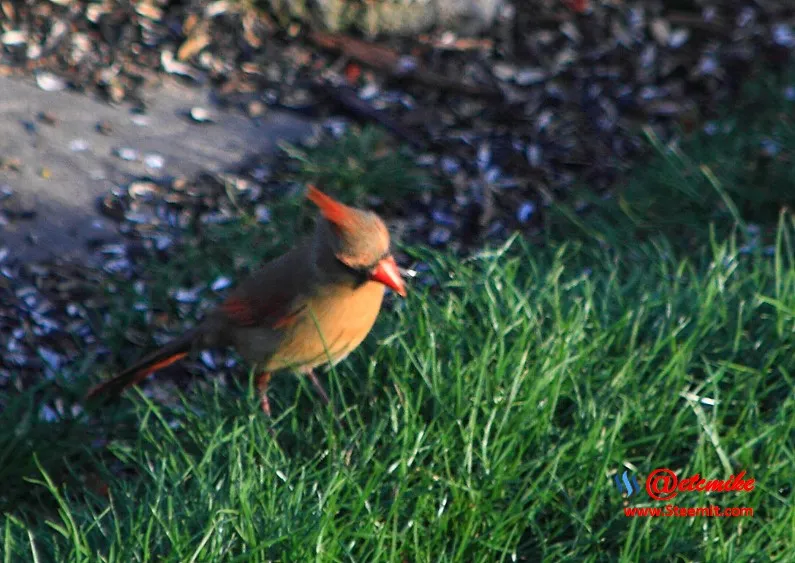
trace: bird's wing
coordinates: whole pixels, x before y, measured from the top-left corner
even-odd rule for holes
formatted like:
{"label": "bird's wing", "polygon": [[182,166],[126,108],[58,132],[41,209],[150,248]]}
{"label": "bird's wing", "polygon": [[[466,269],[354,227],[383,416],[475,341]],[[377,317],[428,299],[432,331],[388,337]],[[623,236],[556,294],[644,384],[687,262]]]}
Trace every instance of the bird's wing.
{"label": "bird's wing", "polygon": [[287,326],[293,323],[301,312],[307,306],[294,303],[294,299],[285,293],[273,293],[266,296],[258,296],[254,298],[239,296],[230,296],[220,306],[220,310],[224,317],[234,325],[240,327],[265,326],[276,328]]}
{"label": "bird's wing", "polygon": [[303,245],[268,263],[240,284],[219,307],[218,313],[233,326],[242,327],[265,326],[272,328],[286,327],[293,323],[306,307],[306,297],[308,293],[310,270],[308,266],[308,252]]}

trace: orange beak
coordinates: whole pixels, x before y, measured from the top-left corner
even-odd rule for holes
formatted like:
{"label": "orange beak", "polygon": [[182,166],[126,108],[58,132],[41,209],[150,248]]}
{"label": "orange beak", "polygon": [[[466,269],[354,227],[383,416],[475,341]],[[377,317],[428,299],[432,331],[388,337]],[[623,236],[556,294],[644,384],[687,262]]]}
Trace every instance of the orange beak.
{"label": "orange beak", "polygon": [[402,297],[406,297],[406,291],[404,283],[395,260],[392,256],[388,256],[380,261],[370,274],[370,279],[386,286],[393,290]]}

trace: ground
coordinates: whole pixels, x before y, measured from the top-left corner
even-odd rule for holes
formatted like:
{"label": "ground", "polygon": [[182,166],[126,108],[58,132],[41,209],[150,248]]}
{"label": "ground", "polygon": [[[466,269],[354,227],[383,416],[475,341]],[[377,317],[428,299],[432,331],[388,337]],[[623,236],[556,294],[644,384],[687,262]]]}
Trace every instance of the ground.
{"label": "ground", "polygon": [[[212,103],[210,90],[184,86],[170,79],[146,92],[147,110],[145,115],[136,114],[129,103],[112,105],[92,97],[68,92],[47,92],[37,87],[33,81],[0,77],[0,111],[4,117],[0,125],[0,156],[2,160],[18,162],[20,171],[0,168],[0,183],[14,190],[20,206],[35,213],[33,219],[16,221],[2,228],[2,244],[11,251],[11,258],[33,261],[60,258],[75,258],[83,262],[92,262],[89,241],[110,242],[118,239],[117,225],[98,212],[97,200],[108,193],[114,185],[124,186],[132,179],[147,175],[157,178],[230,169],[252,157],[273,154],[278,141],[297,141],[311,134],[310,122],[292,113],[271,111],[259,119],[251,119],[237,112],[223,110]],[[199,124],[186,116],[194,106],[213,112],[214,124]],[[144,160],[147,155],[163,157],[163,168],[146,167]],[[136,151],[135,161],[125,161],[116,152],[124,147]],[[44,111],[58,121],[49,126],[38,117]],[[108,134],[101,134],[96,128],[101,122],[111,128]],[[85,147],[76,151],[75,143]]]}

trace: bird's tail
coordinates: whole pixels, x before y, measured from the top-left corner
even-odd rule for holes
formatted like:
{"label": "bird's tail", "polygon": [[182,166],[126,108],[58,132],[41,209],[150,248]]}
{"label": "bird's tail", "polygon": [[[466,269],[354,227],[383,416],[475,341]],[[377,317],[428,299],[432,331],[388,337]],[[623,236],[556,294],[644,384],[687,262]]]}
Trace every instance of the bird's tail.
{"label": "bird's tail", "polygon": [[143,358],[132,366],[110,379],[91,388],[86,395],[86,400],[95,400],[101,398],[107,400],[117,397],[126,389],[140,382],[153,373],[168,366],[186,356],[193,346],[196,336],[196,330],[187,333]]}

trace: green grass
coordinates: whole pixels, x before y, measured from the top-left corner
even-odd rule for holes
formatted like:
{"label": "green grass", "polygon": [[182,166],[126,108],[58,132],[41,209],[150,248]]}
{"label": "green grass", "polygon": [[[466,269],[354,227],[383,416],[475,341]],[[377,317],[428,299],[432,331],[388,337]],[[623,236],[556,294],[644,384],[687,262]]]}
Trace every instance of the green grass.
{"label": "green grass", "polygon": [[702,131],[678,137],[664,145],[650,127],[643,130],[652,150],[652,158],[636,165],[621,185],[615,189],[615,197],[606,200],[598,198],[585,186],[576,197],[591,204],[584,216],[563,205],[557,206],[562,218],[548,225],[557,239],[568,239],[577,234],[570,229],[574,223],[585,239],[596,239],[608,244],[619,244],[663,236],[678,248],[689,251],[697,250],[708,240],[710,227],[715,226],[720,237],[725,238],[736,225],[761,227],[760,236],[741,232],[740,244],[771,244],[779,211],[782,207],[795,208],[795,122],[792,117],[795,104],[784,95],[785,88],[795,82],[795,71],[782,76],[766,75],[748,82],[740,99],[724,110],[721,117],[709,123],[710,133]]}
{"label": "green grass", "polygon": [[404,198],[434,188],[433,180],[422,170],[416,166],[413,156],[403,147],[391,146],[389,137],[382,129],[369,125],[361,127],[353,125],[334,142],[327,141],[311,148],[301,148],[285,143],[280,145],[292,162],[294,171],[294,179],[302,183],[314,183],[348,203],[366,205],[366,197],[375,197],[389,204],[399,205]]}
{"label": "green grass", "polygon": [[[790,561],[795,550],[795,503],[792,492],[795,457],[795,224],[785,205],[791,170],[787,154],[795,145],[792,123],[776,117],[784,106],[773,83],[752,88],[747,103],[772,98],[755,119],[736,120],[736,136],[690,136],[673,148],[656,145],[658,154],[636,172],[614,201],[600,202],[584,217],[558,207],[565,222],[551,222],[543,250],[519,239],[469,258],[445,256],[421,249],[405,249],[430,267],[411,283],[410,297],[383,312],[372,336],[350,358],[324,377],[343,423],[322,407],[307,382],[285,375],[275,379],[271,394],[279,442],[272,439],[251,388],[217,385],[199,387],[177,405],[160,404],[132,391],[122,403],[90,417],[81,414],[50,424],[37,419],[39,402],[57,390],[47,383],[23,394],[0,396],[0,483],[0,551],[3,561],[559,561]],[[311,224],[309,206],[288,197],[274,211],[275,222],[265,227],[247,219],[236,225],[213,227],[167,262],[150,262],[142,296],[122,282],[107,288],[112,313],[102,326],[115,365],[131,361],[142,352],[130,343],[130,331],[146,342],[153,325],[132,305],[143,298],[157,311],[157,330],[177,330],[200,309],[177,305],[168,290],[208,282],[220,275],[237,277],[285,247]],[[754,516],[744,518],[626,518],[623,507],[665,506],[642,493],[625,498],[616,490],[612,476],[627,470],[642,478],[660,466],[717,479],[744,470],[757,482],[753,493],[683,493],[672,502],[681,507],[753,506]],[[341,167],[338,177],[324,155],[338,149],[323,147],[305,155],[297,174],[330,173],[334,194],[353,176]],[[89,384],[113,369],[88,358],[57,383],[75,397]],[[766,164],[768,193],[753,190],[763,179],[743,155],[772,134],[784,149]],[[106,448],[91,443],[108,433],[113,438]],[[757,241],[748,233],[750,224],[761,226]],[[106,483],[108,498],[94,492]]]}
{"label": "green grass", "polygon": [[[26,523],[18,516],[5,517],[3,545],[7,560],[32,560],[34,551],[59,562],[95,558],[98,553],[110,560],[458,561],[668,559],[715,561],[788,559],[795,549],[792,470],[795,459],[795,401],[793,397],[795,301],[794,224],[782,220],[775,256],[740,256],[731,244],[718,245],[699,259],[674,261],[649,246],[638,260],[598,254],[581,247],[561,248],[554,256],[538,257],[517,241],[501,250],[459,262],[426,255],[439,286],[414,291],[403,308],[383,315],[377,335],[330,376],[332,395],[347,424],[340,426],[317,402],[306,384],[282,377],[275,386],[280,448],[272,438],[253,398],[217,388],[186,398],[184,408],[170,410],[139,398],[134,403],[138,430],[110,447],[134,478],[110,480],[110,502],[88,497],[83,489],[57,488],[44,475],[33,483],[55,502],[49,520]],[[679,506],[752,506],[755,516],[744,519],[628,519],[610,476],[630,466],[643,475],[660,466],[716,478],[744,469],[759,483],[751,494],[682,494],[676,501]],[[628,501],[632,505],[650,505],[643,494]]]}

